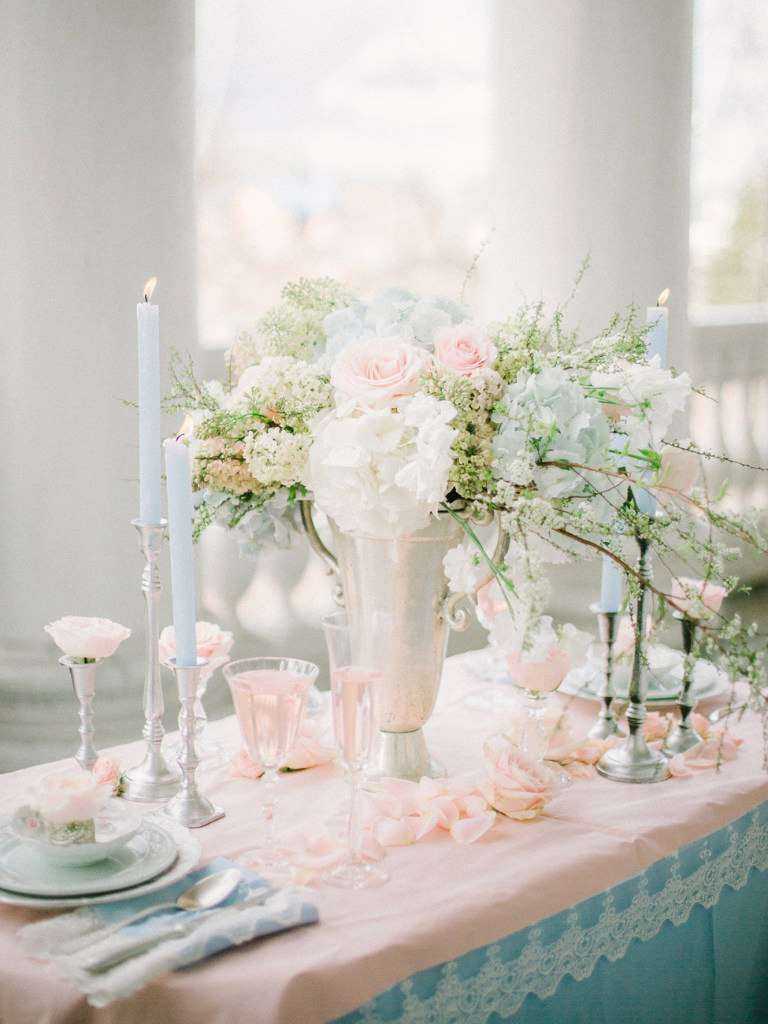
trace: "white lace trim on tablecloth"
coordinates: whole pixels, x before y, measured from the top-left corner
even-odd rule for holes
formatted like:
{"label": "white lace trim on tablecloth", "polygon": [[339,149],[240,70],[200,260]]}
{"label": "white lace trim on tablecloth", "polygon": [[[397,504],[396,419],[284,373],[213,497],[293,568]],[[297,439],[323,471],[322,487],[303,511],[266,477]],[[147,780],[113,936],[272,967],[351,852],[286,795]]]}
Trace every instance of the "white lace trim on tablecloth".
{"label": "white lace trim on tablecloth", "polygon": [[[401,1013],[395,1020],[409,1024],[484,1024],[494,1012],[504,1019],[516,1013],[529,993],[543,999],[551,997],[568,974],[578,981],[589,978],[602,956],[613,962],[623,958],[633,940],[647,941],[655,937],[667,921],[678,927],[686,922],[695,906],[714,907],[726,885],[738,890],[746,885],[751,869],[768,870],[768,826],[763,822],[760,808],[749,815],[746,829],[738,829],[733,825],[700,842],[698,853],[701,865],[683,877],[678,854],[660,863],[669,866],[669,877],[661,890],[650,892],[647,874],[636,879],[637,891],[628,906],[618,910],[613,892],[606,892],[598,919],[587,927],[581,924],[577,908],[567,913],[564,932],[552,942],[543,943],[543,929],[532,926],[523,950],[514,958],[505,957],[500,942],[485,948],[486,960],[470,978],[455,959],[443,966],[432,996],[421,997],[412,978],[397,986],[403,1001]],[[381,1024],[382,1017],[375,998],[348,1017],[357,1024]],[[728,844],[721,852],[713,853],[709,842],[726,831]]]}

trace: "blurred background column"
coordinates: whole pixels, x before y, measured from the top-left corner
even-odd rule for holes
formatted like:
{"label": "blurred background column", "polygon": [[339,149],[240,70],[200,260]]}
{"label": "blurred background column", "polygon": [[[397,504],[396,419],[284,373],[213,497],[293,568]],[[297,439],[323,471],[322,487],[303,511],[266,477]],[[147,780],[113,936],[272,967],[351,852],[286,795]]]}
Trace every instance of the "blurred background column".
{"label": "blurred background column", "polygon": [[162,346],[195,347],[195,228],[193,199],[194,111],[194,4],[187,0],[133,0],[129,3],[83,3],[76,0],[4,0],[0,49],[0,209],[3,237],[0,277],[3,365],[0,410],[3,499],[0,555],[6,599],[0,624],[0,705],[14,714],[0,714],[0,770],[43,759],[61,721],[75,724],[72,694],[42,625],[64,614],[103,615],[131,626],[135,635],[99,673],[102,699],[97,700],[97,740],[139,733],[142,637],[141,562],[131,518],[138,513],[137,413],[120,401],[136,397],[136,305],[145,279],[158,275]]}
{"label": "blurred background column", "polygon": [[601,326],[616,307],[634,301],[644,310],[666,286],[671,288],[670,359],[684,366],[685,356],[688,251],[692,19],[691,0],[645,0],[612,0],[607,4],[588,0],[496,0],[492,42],[495,48],[496,102],[495,157],[497,232],[488,252],[490,303],[496,311],[513,306],[521,297],[559,302],[567,297],[582,259],[591,252],[592,264],[572,308],[587,330]]}

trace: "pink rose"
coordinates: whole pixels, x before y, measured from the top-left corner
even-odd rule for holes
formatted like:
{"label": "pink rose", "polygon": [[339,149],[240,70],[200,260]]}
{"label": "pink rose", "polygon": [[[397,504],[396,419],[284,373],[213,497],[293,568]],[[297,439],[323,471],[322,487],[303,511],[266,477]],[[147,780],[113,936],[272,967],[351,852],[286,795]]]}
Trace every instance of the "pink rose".
{"label": "pink rose", "polygon": [[551,692],[558,688],[571,668],[571,659],[567,652],[554,644],[549,650],[545,660],[537,661],[525,661],[521,659],[519,652],[508,655],[507,661],[510,674],[515,685],[530,691]]}
{"label": "pink rose", "polygon": [[689,451],[670,446],[664,446],[661,453],[661,461],[658,479],[658,486],[686,495],[690,494],[697,482],[701,471],[700,457]]}
{"label": "pink rose", "polygon": [[727,592],[725,587],[710,582],[684,577],[673,579],[671,597],[675,607],[691,618],[697,619],[708,618],[717,613]]}
{"label": "pink rose", "polygon": [[462,323],[458,325],[444,328],[436,336],[434,350],[435,359],[441,365],[460,375],[471,377],[481,370],[491,365],[497,357],[497,349],[472,323]]}
{"label": "pink rose", "polygon": [[484,743],[484,754],[487,776],[480,785],[480,791],[491,807],[510,818],[524,820],[537,817],[554,794],[554,774],[541,762],[537,761],[512,744],[504,736],[494,736]]}
{"label": "pink rose", "polygon": [[108,619],[74,616],[66,616],[45,626],[45,630],[64,654],[73,658],[94,660],[111,656],[123,641],[131,635],[131,630]]}
{"label": "pink rose", "polygon": [[[201,679],[203,683],[207,682],[217,669],[229,661],[229,653],[233,645],[234,640],[233,633],[223,630],[216,624],[199,620],[196,624],[196,638],[197,654],[199,658],[208,660],[208,664],[201,673]],[[175,627],[167,626],[162,630],[159,640],[159,655],[161,663],[166,664],[176,655],[176,648]]]}
{"label": "pink rose", "polygon": [[121,771],[118,762],[112,759],[105,757],[98,757],[91,770],[93,775],[97,782],[103,785],[108,785],[113,794],[119,794],[121,786]]}
{"label": "pink rose", "polygon": [[396,404],[396,399],[413,394],[417,390],[429,357],[423,350],[397,337],[374,339],[347,347],[336,360],[331,371],[331,382],[338,393],[344,398],[353,400],[365,408],[386,408]]}
{"label": "pink rose", "polygon": [[69,771],[63,771],[45,776],[36,787],[35,793],[31,801],[32,805],[47,822],[54,826],[65,825],[71,822],[91,820],[100,812],[111,792],[110,786],[102,784],[88,771],[78,769]]}

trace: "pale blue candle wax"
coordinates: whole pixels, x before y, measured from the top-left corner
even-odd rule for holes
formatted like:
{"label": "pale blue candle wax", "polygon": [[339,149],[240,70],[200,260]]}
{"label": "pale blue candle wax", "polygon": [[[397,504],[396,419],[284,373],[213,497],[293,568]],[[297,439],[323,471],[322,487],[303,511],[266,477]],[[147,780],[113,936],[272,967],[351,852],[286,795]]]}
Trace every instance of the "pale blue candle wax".
{"label": "pale blue candle wax", "polygon": [[602,565],[601,589],[600,598],[600,612],[617,612],[621,607],[623,588],[623,574],[616,562],[608,556],[604,555]]}
{"label": "pale blue candle wax", "polygon": [[161,522],[161,459],[159,307],[148,302],[142,302],[137,305],[138,348],[139,457],[139,481],[140,501],[139,518],[142,523],[155,524]]}
{"label": "pale blue candle wax", "polygon": [[197,662],[196,633],[196,593],[193,539],[193,520],[194,512],[192,496],[190,456],[188,445],[182,440],[167,439],[164,444],[167,485],[172,589],[172,602],[176,644],[176,661],[179,666],[194,666]]}
{"label": "pale blue candle wax", "polygon": [[651,326],[646,336],[646,349],[649,359],[658,354],[661,367],[668,367],[668,308],[664,306],[648,307],[646,313],[646,324]]}

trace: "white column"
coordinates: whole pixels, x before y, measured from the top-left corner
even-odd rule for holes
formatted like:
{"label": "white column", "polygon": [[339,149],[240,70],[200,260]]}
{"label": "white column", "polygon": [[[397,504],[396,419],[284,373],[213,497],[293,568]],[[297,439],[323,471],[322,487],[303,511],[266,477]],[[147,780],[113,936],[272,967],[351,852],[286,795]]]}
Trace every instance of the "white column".
{"label": "white column", "polygon": [[[157,274],[163,345],[191,346],[195,337],[193,166],[194,4],[187,0],[132,0],[128,3],[83,3],[78,0],[4,0],[0,71],[0,218],[3,238],[0,259],[2,370],[0,376],[1,498],[0,560],[3,616],[0,625],[0,702],[12,708],[13,722],[5,736],[9,715],[0,715],[0,770],[17,760],[19,734],[32,725],[34,699],[49,692],[69,701],[66,684],[41,626],[64,613],[105,615],[131,626],[136,632],[98,682],[121,673],[121,693],[137,733],[140,725],[142,627],[141,560],[131,519],[138,511],[138,413],[120,402],[137,398],[136,305],[145,279]],[[97,700],[98,739],[108,741],[116,710]],[[52,726],[41,718],[38,727],[49,734]]]}
{"label": "white column", "polygon": [[665,286],[672,288],[670,363],[684,363],[688,229],[692,14],[691,0],[496,0],[493,34],[497,112],[495,171],[497,231],[488,252],[489,306],[497,313],[515,304],[523,295],[558,302],[568,295],[579,263],[589,251],[593,265],[572,308],[587,329],[600,326],[601,316],[632,300],[641,307],[641,316]]}

